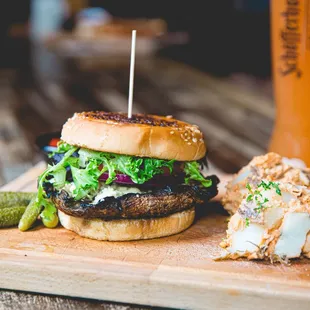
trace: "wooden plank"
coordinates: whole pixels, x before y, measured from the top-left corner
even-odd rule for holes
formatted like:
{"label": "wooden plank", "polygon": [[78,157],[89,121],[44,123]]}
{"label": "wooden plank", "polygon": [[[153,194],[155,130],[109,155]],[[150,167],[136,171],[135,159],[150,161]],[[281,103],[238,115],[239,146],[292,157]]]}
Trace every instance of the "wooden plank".
{"label": "wooden plank", "polygon": [[[186,81],[191,81],[193,84],[208,88],[212,88],[228,99],[233,98],[243,107],[251,109],[257,113],[269,118],[273,118],[275,109],[271,98],[265,94],[265,96],[257,89],[254,91],[235,83],[231,83],[229,79],[224,79],[216,78],[191,67],[191,66],[171,60],[157,58],[152,61],[144,62],[140,70],[150,71],[154,74],[151,75],[154,80],[163,79],[171,81],[176,80],[181,80],[186,86]],[[161,74],[165,71],[165,75]],[[252,104],[254,100],[255,104]]]}
{"label": "wooden plank", "polygon": [[[24,133],[27,137],[29,144],[33,148],[34,143],[36,136],[44,132],[49,132],[55,130],[54,124],[52,120],[46,121],[44,117],[40,114],[34,106],[28,102],[29,98],[27,92],[22,88],[15,92],[16,101],[16,105],[13,110],[16,118]],[[54,118],[53,117],[53,113],[48,113],[50,119]]]}
{"label": "wooden plank", "polygon": [[188,112],[190,113],[177,113],[177,117],[186,121],[190,123],[198,125],[206,135],[208,142],[208,137],[215,137],[216,140],[226,144],[232,149],[241,151],[243,155],[244,153],[248,158],[252,158],[255,156],[264,154],[264,149],[259,147],[254,144],[250,142],[245,143],[244,139],[239,138],[229,131],[222,127],[214,121],[210,119],[207,121],[202,117],[198,115]]}
{"label": "wooden plank", "polygon": [[36,190],[36,184],[38,176],[42,173],[46,167],[46,163],[42,161],[41,161],[31,169],[14,180],[8,183],[0,188],[1,191],[12,191],[35,192]]}
{"label": "wooden plank", "polygon": [[[270,103],[270,98],[264,95],[265,103],[261,105],[262,94],[252,91],[251,96],[251,103],[247,97],[244,105],[244,97],[236,96],[232,91],[231,82],[213,77],[187,66],[174,62],[157,59],[145,66],[141,66],[140,72],[144,73],[144,80],[149,80],[149,84],[152,84],[154,93],[164,93],[167,98],[170,99],[170,107],[172,104],[172,109],[168,113],[175,115],[174,111],[195,113],[205,117],[206,121],[211,120],[216,121],[229,132],[244,139],[250,140],[250,142],[256,144],[261,147],[265,147],[268,143],[272,127],[273,106]],[[235,89],[242,93],[249,95],[249,91],[240,85],[234,85]],[[169,68],[169,72],[163,76],[161,69],[164,64]],[[165,109],[169,102],[166,98]],[[264,111],[258,111],[257,105]],[[266,118],[267,112],[271,114]],[[159,103],[164,100],[158,100]],[[221,89],[218,85],[222,85]]]}
{"label": "wooden plank", "polygon": [[184,113],[188,112],[203,116],[206,120],[210,119],[216,122],[232,134],[261,147],[265,147],[269,140],[272,127],[272,121],[256,113],[249,109],[242,107],[232,98],[228,99],[215,91],[211,88],[203,88],[192,85],[188,85],[178,91],[172,92],[168,90],[164,91],[172,98],[175,105],[175,110]]}
{"label": "wooden plank", "polygon": [[[307,260],[296,261],[290,266],[262,262],[232,261],[216,262],[212,259],[220,252],[218,245],[225,232],[226,218],[218,204],[214,203],[199,210],[196,221],[191,228],[180,234],[160,239],[130,242],[101,242],[82,238],[71,232],[59,227],[55,229],[47,229],[40,226],[23,234],[14,228],[0,230],[0,288],[117,301],[122,302],[188,309],[256,309],[263,310],[289,308],[309,309],[310,295],[309,296],[310,282],[309,264]],[[41,164],[3,189],[10,190],[24,190],[27,183],[27,189],[34,188],[36,176],[43,170],[45,164]]]}
{"label": "wooden plank", "polygon": [[0,149],[2,150],[0,153],[0,185],[13,179],[20,174],[24,172],[32,166],[33,158],[31,148],[27,142],[24,133],[21,129],[12,110],[15,102],[12,89],[8,80],[2,82],[0,76]]}

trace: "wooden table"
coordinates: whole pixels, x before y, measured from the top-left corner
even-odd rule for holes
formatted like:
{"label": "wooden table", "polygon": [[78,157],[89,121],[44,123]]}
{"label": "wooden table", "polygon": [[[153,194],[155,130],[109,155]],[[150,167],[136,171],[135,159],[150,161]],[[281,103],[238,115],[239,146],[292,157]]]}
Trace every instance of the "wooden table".
{"label": "wooden table", "polygon": [[[0,185],[4,184],[22,173],[41,159],[34,146],[35,137],[40,133],[60,130],[63,123],[76,111],[95,110],[127,111],[129,59],[112,57],[91,59],[85,58],[68,59],[50,52],[39,46],[32,48],[32,57],[28,67],[0,72],[0,151]],[[229,78],[216,78],[185,65],[163,57],[156,56],[151,58],[137,58],[136,63],[134,102],[134,112],[168,115],[199,125],[204,132],[209,150],[208,155],[210,161],[223,171],[230,173],[235,172],[248,162],[253,156],[264,153],[267,147],[273,125],[274,109],[271,93],[270,81],[260,81],[256,79],[239,75]],[[30,304],[32,309],[67,309],[84,308],[125,309],[129,307],[98,301],[86,301],[73,299],[4,291],[0,293],[0,305],[4,304],[4,309],[23,309]],[[130,309],[146,309],[141,307],[130,306]]]}

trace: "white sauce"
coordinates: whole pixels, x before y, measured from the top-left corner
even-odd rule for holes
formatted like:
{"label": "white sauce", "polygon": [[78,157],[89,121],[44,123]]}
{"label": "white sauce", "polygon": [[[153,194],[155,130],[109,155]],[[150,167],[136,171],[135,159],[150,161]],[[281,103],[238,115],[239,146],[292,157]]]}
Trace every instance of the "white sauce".
{"label": "white sauce", "polygon": [[106,197],[110,197],[111,196],[115,197],[119,197],[126,194],[133,193],[141,193],[140,189],[133,187],[122,186],[115,184],[111,184],[113,185],[102,185],[97,194],[94,198],[93,203],[98,203],[98,202]]}
{"label": "white sauce", "polygon": [[[130,193],[141,193],[140,189],[135,187],[123,186],[115,184],[109,185],[102,184],[98,190],[97,194],[94,196],[93,203],[98,203],[98,202],[106,197],[111,197],[109,196],[118,197]],[[75,188],[76,188],[74,183],[68,183],[61,189],[65,190],[70,196],[73,196],[73,192]]]}
{"label": "white sauce", "polygon": [[65,184],[63,188],[62,189],[66,191],[70,196],[73,196],[73,191],[74,191],[76,187],[74,183],[72,182],[73,183],[69,183]]}

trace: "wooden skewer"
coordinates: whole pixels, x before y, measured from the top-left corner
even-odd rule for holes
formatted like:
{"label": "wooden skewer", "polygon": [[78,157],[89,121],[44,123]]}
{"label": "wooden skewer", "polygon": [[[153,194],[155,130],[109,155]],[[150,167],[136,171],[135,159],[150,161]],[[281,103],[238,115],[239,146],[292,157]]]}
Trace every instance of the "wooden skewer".
{"label": "wooden skewer", "polygon": [[128,118],[131,118],[132,116],[132,106],[133,96],[134,78],[134,72],[135,58],[135,54],[136,36],[136,30],[133,30],[132,33],[131,53],[130,68],[129,90],[128,103]]}

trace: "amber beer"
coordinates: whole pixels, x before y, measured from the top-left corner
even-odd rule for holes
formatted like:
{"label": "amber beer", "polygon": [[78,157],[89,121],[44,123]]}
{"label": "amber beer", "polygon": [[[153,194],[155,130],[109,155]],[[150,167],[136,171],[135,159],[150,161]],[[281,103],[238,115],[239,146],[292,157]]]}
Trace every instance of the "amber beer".
{"label": "amber beer", "polygon": [[276,107],[276,116],[275,125],[269,149],[270,151],[274,151],[284,156],[299,158],[305,161],[310,167],[310,0],[271,0],[272,53],[274,91]]}

